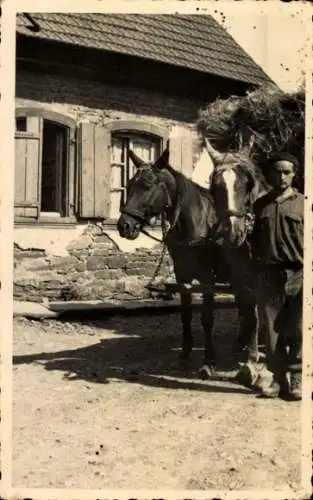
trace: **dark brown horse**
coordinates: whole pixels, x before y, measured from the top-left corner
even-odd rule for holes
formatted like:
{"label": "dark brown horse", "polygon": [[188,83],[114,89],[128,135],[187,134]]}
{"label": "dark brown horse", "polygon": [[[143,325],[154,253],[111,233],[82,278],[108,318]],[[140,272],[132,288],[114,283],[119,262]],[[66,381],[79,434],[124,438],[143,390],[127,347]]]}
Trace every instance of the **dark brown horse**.
{"label": "dark brown horse", "polygon": [[[131,157],[137,168],[137,172],[127,185],[127,201],[121,209],[121,215],[117,224],[121,236],[130,239],[137,238],[141,230],[155,217],[163,213],[169,226],[164,239],[173,263],[177,283],[184,285],[196,280],[205,288],[201,316],[205,342],[205,357],[201,373],[202,377],[210,377],[215,364],[215,354],[212,338],[214,315],[214,291],[216,263],[225,246],[216,247],[216,238],[227,236],[227,231],[222,229],[223,224],[218,219],[213,196],[210,190],[201,187],[170,167],[169,162],[169,153],[167,149],[154,164],[146,164],[131,151]],[[249,345],[249,354],[254,355],[256,320],[254,296],[250,286],[250,274],[241,270],[246,269],[246,261],[248,257],[248,247],[243,243],[237,248],[229,248],[225,255],[230,265],[231,279],[242,321],[238,342],[238,346]],[[185,361],[189,360],[193,345],[191,326],[192,313],[190,292],[182,289],[181,294],[183,334],[182,349],[182,357]],[[233,258],[227,258],[231,254]]]}

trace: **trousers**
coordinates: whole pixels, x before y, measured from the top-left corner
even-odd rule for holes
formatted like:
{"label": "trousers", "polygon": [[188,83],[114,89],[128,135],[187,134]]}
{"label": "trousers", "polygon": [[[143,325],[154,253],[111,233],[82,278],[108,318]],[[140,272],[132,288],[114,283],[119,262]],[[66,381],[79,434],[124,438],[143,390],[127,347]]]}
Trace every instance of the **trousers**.
{"label": "trousers", "polygon": [[266,342],[266,350],[267,368],[278,378],[282,376],[287,372],[301,372],[302,368],[302,341],[303,269],[294,270],[284,269],[268,268],[260,272],[257,278],[256,294],[257,300],[258,313],[263,325]]}

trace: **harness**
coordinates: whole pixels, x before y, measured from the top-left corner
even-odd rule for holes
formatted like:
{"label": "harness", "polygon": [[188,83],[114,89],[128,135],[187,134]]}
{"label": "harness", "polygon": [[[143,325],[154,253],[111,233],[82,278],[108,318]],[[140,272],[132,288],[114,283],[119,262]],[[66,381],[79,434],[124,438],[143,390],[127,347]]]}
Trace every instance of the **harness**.
{"label": "harness", "polygon": [[126,215],[130,216],[140,223],[141,223],[140,232],[154,240],[165,245],[164,241],[169,231],[173,229],[177,222],[179,214],[175,214],[173,222],[170,225],[166,216],[166,211],[171,207],[172,203],[168,190],[164,182],[159,181],[159,184],[166,193],[167,201],[164,209],[161,213],[161,222],[162,236],[162,240],[152,235],[147,231],[145,230],[143,226],[151,226],[151,219],[150,214],[144,215],[136,210],[130,210],[123,207],[121,208],[120,212]]}
{"label": "harness", "polygon": [[[160,180],[160,178],[157,174],[157,181],[160,187],[165,191],[166,197],[166,203],[164,208],[161,213],[161,221],[162,239],[158,238],[147,231],[144,226],[151,226],[152,212],[148,209],[146,213],[143,214],[136,210],[126,208],[125,206],[120,209],[121,213],[130,216],[140,223],[140,232],[155,241],[162,244],[162,248],[158,264],[157,265],[152,277],[149,281],[147,287],[151,286],[151,285],[157,276],[160,270],[166,251],[167,242],[166,242],[168,234],[175,228],[179,218],[180,212],[180,208],[177,206],[174,211],[174,215],[171,223],[168,218],[168,210],[172,207],[173,203],[169,193],[168,188],[164,181]],[[250,191],[248,205],[242,210],[228,210],[225,214],[229,217],[233,217],[244,218],[245,238],[252,232],[255,218],[253,212],[253,207],[252,194]],[[204,237],[194,240],[186,240],[175,244],[178,246],[186,247],[209,246],[215,239],[211,237]],[[225,170],[230,167],[224,165],[215,170],[218,171]],[[152,208],[154,200],[151,200],[150,205]]]}
{"label": "harness", "polygon": [[[246,209],[242,210],[235,210],[231,209],[226,211],[225,214],[226,216],[231,217],[244,218],[244,223],[245,231],[246,235],[250,234],[253,230],[255,220],[255,216],[253,210],[252,190],[251,192],[250,190],[248,204],[246,205]],[[213,176],[216,175],[216,172],[220,173],[233,168],[231,164],[229,165],[222,165],[216,168],[215,173]]]}
{"label": "harness", "polygon": [[[145,235],[158,242],[166,246],[166,238],[171,231],[175,228],[180,214],[180,210],[176,210],[171,224],[169,221],[167,215],[167,210],[170,206],[166,206],[164,210],[161,213],[161,221],[162,239],[160,239],[151,234],[142,227],[140,227],[140,232]],[[191,247],[200,246],[205,244],[207,245],[211,243],[214,239],[207,237],[195,239],[185,240],[175,244],[178,246],[186,246]],[[150,220],[148,220],[136,211],[125,210],[123,207],[120,211],[123,213],[132,217],[146,226],[151,226]]]}

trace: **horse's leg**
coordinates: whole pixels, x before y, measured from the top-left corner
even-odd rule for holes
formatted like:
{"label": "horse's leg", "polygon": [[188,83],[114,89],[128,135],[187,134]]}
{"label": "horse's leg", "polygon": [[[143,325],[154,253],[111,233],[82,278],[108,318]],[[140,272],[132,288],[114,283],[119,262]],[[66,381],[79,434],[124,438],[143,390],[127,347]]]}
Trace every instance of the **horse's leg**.
{"label": "horse's leg", "polygon": [[213,329],[214,317],[214,293],[203,293],[203,301],[201,311],[201,321],[204,332],[205,348],[204,365],[200,368],[199,372],[202,379],[207,379],[214,373],[215,369],[215,351],[213,345],[212,333]]}
{"label": "horse's leg", "polygon": [[242,296],[237,296],[237,300],[240,304],[239,313],[242,317],[240,334],[237,340],[237,348],[244,346],[248,349],[247,350],[245,357],[240,364],[240,368],[235,378],[237,382],[251,388],[255,386],[255,388],[260,376],[260,367],[258,364],[260,358],[258,340],[259,342],[259,324],[254,294],[251,294],[249,301],[249,294],[244,294],[242,291]]}
{"label": "horse's leg", "polygon": [[253,325],[250,331],[250,338],[248,338],[247,346],[248,350],[248,361],[254,362],[258,362],[260,354],[259,353],[259,324],[256,305],[254,303],[254,310]]}
{"label": "horse's leg", "polygon": [[181,361],[185,366],[190,360],[190,356],[192,351],[193,343],[193,339],[191,330],[192,312],[192,300],[191,293],[187,292],[180,292],[181,302],[181,314],[183,330],[182,335],[182,352],[180,356]]}
{"label": "horse's leg", "polygon": [[237,249],[224,249],[224,254],[230,270],[230,280],[235,296],[240,322],[240,330],[239,335],[234,344],[233,351],[242,352],[244,348],[247,348],[247,360],[258,359],[258,325],[256,309],[255,282],[255,277],[248,245],[247,244]]}
{"label": "horse's leg", "polygon": [[258,349],[258,321],[254,294],[246,290],[240,289],[236,291],[236,301],[238,309],[240,321],[240,330],[239,335],[234,344],[234,350],[241,352],[245,347],[247,350],[247,361],[257,361],[259,356]]}

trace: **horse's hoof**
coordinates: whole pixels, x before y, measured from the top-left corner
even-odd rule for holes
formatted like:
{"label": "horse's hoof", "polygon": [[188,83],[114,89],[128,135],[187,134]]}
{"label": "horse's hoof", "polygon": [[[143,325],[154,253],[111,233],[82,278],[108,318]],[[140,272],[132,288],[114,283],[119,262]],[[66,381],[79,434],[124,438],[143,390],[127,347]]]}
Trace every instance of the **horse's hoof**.
{"label": "horse's hoof", "polygon": [[214,374],[214,370],[215,371],[213,366],[205,365],[203,365],[199,370],[199,375],[202,380],[207,380],[211,378]]}
{"label": "horse's hoof", "polygon": [[258,372],[254,363],[249,363],[245,364],[242,364],[239,370],[239,371],[234,378],[234,381],[239,384],[245,386],[249,388],[252,388],[256,381],[258,377]]}

